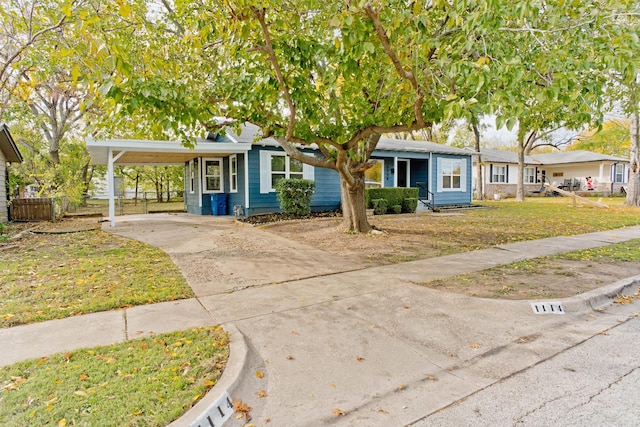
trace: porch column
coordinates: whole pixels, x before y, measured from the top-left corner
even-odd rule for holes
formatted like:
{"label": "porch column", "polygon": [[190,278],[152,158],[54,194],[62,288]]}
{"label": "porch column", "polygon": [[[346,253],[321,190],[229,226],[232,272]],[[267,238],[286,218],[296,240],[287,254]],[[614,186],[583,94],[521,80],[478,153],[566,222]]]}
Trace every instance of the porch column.
{"label": "porch column", "polygon": [[393,186],[395,189],[398,185],[398,158],[396,157],[394,157],[393,171]]}
{"label": "porch column", "polygon": [[114,164],[126,151],[121,151],[115,157],[113,154],[113,150],[110,146],[108,149],[108,165],[107,176],[109,195],[109,210],[110,226],[114,228],[116,224],[115,219],[115,185],[114,168]]}

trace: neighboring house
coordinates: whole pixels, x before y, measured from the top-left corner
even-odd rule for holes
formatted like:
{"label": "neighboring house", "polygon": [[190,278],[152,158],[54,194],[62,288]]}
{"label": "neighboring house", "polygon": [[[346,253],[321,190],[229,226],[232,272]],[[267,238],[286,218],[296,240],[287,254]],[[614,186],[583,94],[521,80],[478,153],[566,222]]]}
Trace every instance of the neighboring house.
{"label": "neighboring house", "polygon": [[617,193],[621,192],[621,187],[627,186],[629,175],[629,159],[581,150],[543,154],[538,154],[532,156],[544,166],[542,169],[551,183],[555,182],[559,186],[566,186],[569,181],[574,182],[578,179],[580,187],[577,191],[589,191],[588,178],[592,181],[592,190],[599,192]]}
{"label": "neighboring house", "polygon": [[[214,134],[207,139],[199,139],[191,150],[176,142],[87,139],[87,147],[94,164],[107,164],[109,173],[108,182],[113,183],[113,169],[114,165],[141,164],[183,164],[185,168],[185,207],[188,213],[205,215],[214,213],[245,216],[280,211],[273,183],[282,178],[303,178],[315,181],[316,187],[311,206],[314,211],[338,209],[341,201],[339,176],[334,170],[309,166],[291,159],[273,138],[260,139],[257,126],[245,125],[240,136],[229,130],[225,136]],[[471,153],[444,145],[416,141],[394,140],[382,137],[372,155],[372,159],[379,159],[379,166],[367,174],[368,185],[390,187],[419,187],[421,199],[434,206],[471,204]],[[301,148],[305,152],[314,156],[318,152],[312,148]],[[110,216],[114,225],[114,215],[110,209]]]}
{"label": "neighboring house", "polygon": [[22,157],[14,141],[9,132],[8,127],[4,124],[0,123],[0,222],[5,222],[9,220],[8,211],[8,202],[12,189],[8,189],[8,163],[18,163],[22,162]]}
{"label": "neighboring house", "polygon": [[[592,189],[599,192],[618,193],[628,181],[628,168],[629,160],[622,158],[586,151],[577,150],[543,154],[536,154],[525,156],[524,179],[525,193],[540,192],[544,183],[555,183],[558,187],[573,191],[589,191],[588,178],[591,182]],[[485,195],[501,194],[505,196],[515,196],[518,178],[518,166],[517,153],[504,150],[486,149],[480,149],[483,185]],[[477,189],[475,184],[478,156],[474,155],[473,175],[474,179],[474,191]]]}
{"label": "neighboring house", "polygon": [[[518,179],[518,158],[517,153],[505,150],[487,149],[482,148],[480,153],[481,157],[481,166],[484,195],[500,194],[505,196],[515,195]],[[539,162],[534,159],[530,156],[525,156],[524,180],[525,192],[536,191],[541,188],[544,177]],[[473,192],[477,191],[476,179],[478,166],[477,155],[473,156]]]}

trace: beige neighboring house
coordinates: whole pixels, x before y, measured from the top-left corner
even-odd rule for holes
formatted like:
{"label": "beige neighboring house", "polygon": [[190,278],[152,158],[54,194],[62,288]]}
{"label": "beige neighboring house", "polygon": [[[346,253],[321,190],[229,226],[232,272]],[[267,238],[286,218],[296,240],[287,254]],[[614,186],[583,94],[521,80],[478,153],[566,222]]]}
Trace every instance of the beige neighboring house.
{"label": "beige neighboring house", "polygon": [[8,163],[18,163],[22,162],[22,157],[6,125],[0,122],[0,223],[8,221],[8,206],[9,192],[7,188],[8,180]]}
{"label": "beige neighboring house", "polygon": [[[524,180],[525,194],[540,194],[544,183],[555,183],[558,187],[571,191],[583,192],[620,193],[627,184],[629,175],[629,159],[581,150],[542,154],[536,154],[525,157]],[[481,149],[481,165],[484,193],[487,198],[502,197],[515,197],[518,178],[518,168],[517,153],[505,150],[487,149]],[[477,188],[476,181],[478,162],[478,158],[474,155],[473,166],[473,187],[475,192]]]}

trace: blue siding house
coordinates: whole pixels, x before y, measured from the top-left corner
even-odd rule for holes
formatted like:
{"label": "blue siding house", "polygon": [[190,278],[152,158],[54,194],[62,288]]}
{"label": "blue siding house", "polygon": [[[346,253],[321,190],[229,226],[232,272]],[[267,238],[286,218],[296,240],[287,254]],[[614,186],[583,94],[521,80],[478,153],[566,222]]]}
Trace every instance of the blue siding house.
{"label": "blue siding house", "polygon": [[[334,170],[309,166],[290,159],[273,138],[259,138],[259,128],[247,123],[239,136],[229,129],[225,135],[213,134],[206,139],[197,140],[194,148],[187,148],[176,142],[125,140],[99,140],[87,139],[87,147],[94,164],[108,164],[108,180],[110,188],[110,216],[114,225],[113,190],[113,169],[115,165],[164,164],[180,164],[185,166],[185,207],[187,212],[200,215],[227,215],[246,216],[280,211],[274,187],[276,180],[282,178],[303,178],[312,180],[317,184],[311,207],[314,212],[339,209],[341,200],[339,175]],[[422,141],[398,140],[382,137],[372,155],[379,164],[366,172],[366,185],[370,187],[418,187],[421,202],[432,207],[471,204],[472,190],[472,152],[443,145]],[[320,155],[319,150],[304,147],[302,151],[312,155]]]}
{"label": "blue siding house", "polygon": [[[276,212],[280,210],[273,183],[280,177],[312,179],[317,185],[311,204],[312,211],[323,211],[339,209],[341,201],[339,176],[335,170],[314,167],[292,161],[274,139],[257,139],[259,128],[247,124],[240,135],[227,131],[226,136],[217,135],[208,144],[226,143],[252,144],[250,149],[243,153],[214,158],[198,157],[185,164],[185,200],[188,212],[196,214],[231,214],[247,216],[263,213]],[[382,137],[371,157],[380,163],[367,176],[367,187],[417,187],[423,203],[433,207],[453,205],[467,205],[471,203],[471,155],[468,151],[430,142],[399,140]],[[216,201],[226,204],[226,208],[216,212]],[[311,148],[303,148],[304,152],[313,155],[318,151]]]}

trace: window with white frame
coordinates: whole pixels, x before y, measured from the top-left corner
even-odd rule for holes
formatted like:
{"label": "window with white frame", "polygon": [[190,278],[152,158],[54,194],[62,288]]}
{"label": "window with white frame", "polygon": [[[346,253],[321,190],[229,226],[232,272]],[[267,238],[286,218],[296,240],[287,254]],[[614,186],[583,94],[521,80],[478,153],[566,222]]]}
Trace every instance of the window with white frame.
{"label": "window with white frame", "polygon": [[617,164],[615,165],[614,176],[614,182],[617,183],[624,183],[625,181],[625,175],[624,173],[625,169],[625,165],[623,164]]}
{"label": "window with white frame", "polygon": [[525,167],[524,170],[524,183],[535,183],[536,181],[536,173],[535,168],[531,167]]}
{"label": "window with white frame", "polygon": [[274,192],[276,182],[281,179],[303,179],[314,180],[314,168],[297,160],[291,158],[283,152],[272,151],[263,149],[260,153],[260,192],[265,193]]}
{"label": "window with white frame", "polygon": [[376,188],[383,187],[384,165],[384,161],[381,159],[376,160],[376,165],[370,168],[365,171],[365,187],[370,188]]}
{"label": "window with white frame", "polygon": [[188,172],[189,170],[189,192],[194,194],[195,190],[195,168],[194,161],[193,159],[189,161]]}
{"label": "window with white frame", "polygon": [[442,159],[442,189],[445,190],[461,189],[462,167],[462,159]]}
{"label": "window with white frame", "polygon": [[237,192],[237,155],[234,154],[229,157],[229,187],[230,192]]}
{"label": "window with white frame", "polygon": [[204,184],[203,193],[210,193],[223,192],[222,173],[223,166],[222,163],[222,159],[203,159],[203,180]]}
{"label": "window with white frame", "polygon": [[507,181],[507,166],[505,165],[491,165],[491,182],[494,183],[506,183]]}

